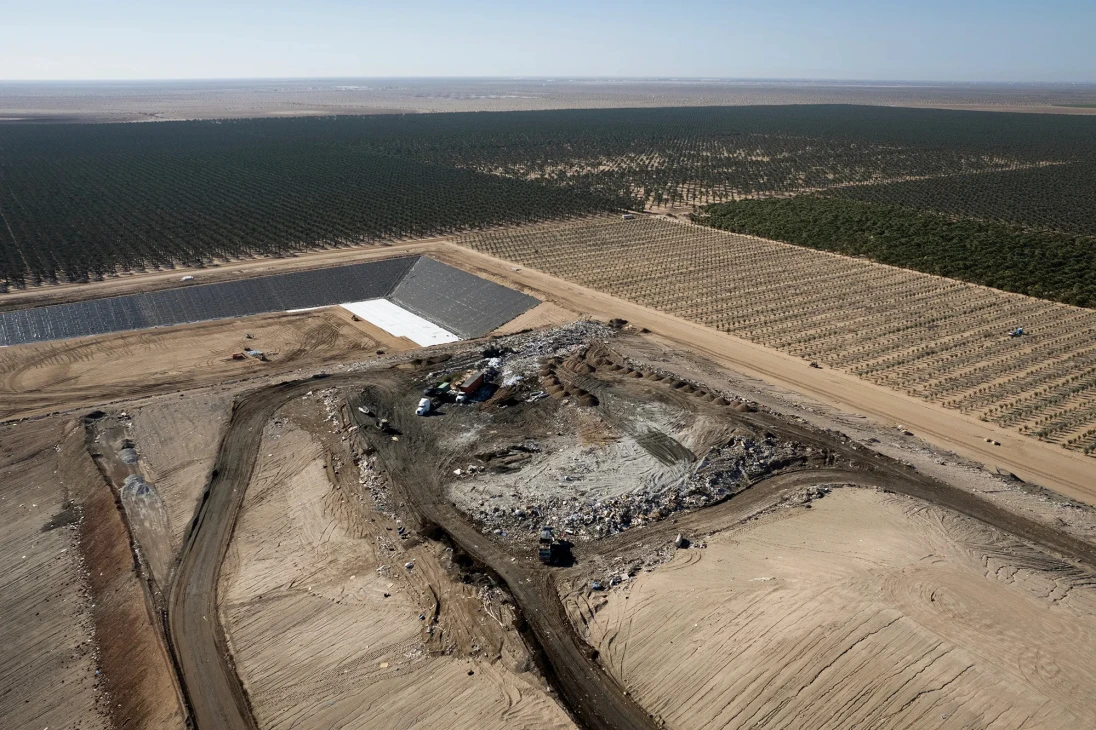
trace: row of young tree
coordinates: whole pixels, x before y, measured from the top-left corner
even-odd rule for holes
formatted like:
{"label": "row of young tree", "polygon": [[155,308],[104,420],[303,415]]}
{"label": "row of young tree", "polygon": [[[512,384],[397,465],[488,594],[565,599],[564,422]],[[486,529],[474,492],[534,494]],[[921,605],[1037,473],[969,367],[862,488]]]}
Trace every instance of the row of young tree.
{"label": "row of young tree", "polygon": [[1023,225],[1096,234],[1096,226],[1075,202],[1096,163],[1096,117],[989,113],[855,106],[805,105],[704,108],[581,110],[487,114],[420,115],[396,126],[381,117],[358,122],[340,120],[332,135],[354,135],[360,123],[370,128],[360,142],[378,152],[635,199],[637,205],[698,204],[826,190],[868,196],[877,202],[919,205],[943,212],[978,215],[995,199],[1005,201],[989,216]]}

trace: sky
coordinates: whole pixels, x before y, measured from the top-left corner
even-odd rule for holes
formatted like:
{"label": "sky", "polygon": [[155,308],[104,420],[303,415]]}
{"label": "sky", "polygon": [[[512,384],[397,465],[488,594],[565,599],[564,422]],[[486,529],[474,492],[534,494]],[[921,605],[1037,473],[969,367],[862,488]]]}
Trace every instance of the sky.
{"label": "sky", "polygon": [[675,2],[640,0],[501,2],[489,0],[311,0],[307,2],[237,0],[0,0],[0,80],[69,80],[387,77],[704,77],[951,81],[1096,82],[1096,0],[914,0],[867,2],[845,0],[680,0]]}

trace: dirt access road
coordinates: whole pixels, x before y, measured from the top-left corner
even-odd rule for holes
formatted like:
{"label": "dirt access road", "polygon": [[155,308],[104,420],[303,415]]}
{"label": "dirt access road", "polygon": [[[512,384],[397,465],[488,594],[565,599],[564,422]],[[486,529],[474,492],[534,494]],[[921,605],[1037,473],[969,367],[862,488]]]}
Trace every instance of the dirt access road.
{"label": "dirt access road", "polygon": [[403,402],[416,393],[401,382],[392,386],[379,379],[370,387],[372,403],[394,404],[384,412],[393,427],[402,433],[397,442],[373,429],[373,419],[361,415],[359,398],[348,398],[351,413],[361,433],[377,448],[378,460],[394,486],[407,498],[408,506],[418,521],[417,531],[427,535],[441,531],[463,552],[501,578],[516,602],[542,656],[548,677],[579,726],[591,730],[654,730],[655,723],[598,664],[589,646],[574,631],[561,600],[551,571],[528,557],[515,558],[506,547],[479,532],[448,500],[440,480],[445,467],[439,458],[423,458],[424,454],[438,453],[418,429],[413,410]]}

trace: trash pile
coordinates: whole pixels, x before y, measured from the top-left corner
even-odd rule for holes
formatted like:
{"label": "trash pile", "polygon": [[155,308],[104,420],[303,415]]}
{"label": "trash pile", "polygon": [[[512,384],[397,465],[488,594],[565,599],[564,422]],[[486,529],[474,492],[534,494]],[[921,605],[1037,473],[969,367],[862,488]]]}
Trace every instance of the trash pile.
{"label": "trash pile", "polygon": [[531,402],[545,398],[548,394],[537,387],[535,375],[543,361],[550,358],[564,358],[589,346],[589,341],[611,336],[611,330],[600,323],[582,320],[557,329],[532,332],[509,336],[487,346],[479,358],[460,356],[445,361],[444,367],[427,375],[427,395],[444,397],[455,392],[453,385],[460,383],[459,376],[471,373],[484,373],[486,382],[494,387],[481,389],[474,394],[457,395],[458,403],[490,400],[501,405],[511,405],[520,400]]}
{"label": "trash pile", "polygon": [[536,373],[542,360],[555,357],[564,357],[589,346],[590,342],[609,340],[613,334],[612,329],[598,322],[580,320],[559,328],[543,331],[537,331],[505,338],[505,344],[512,351],[500,360],[502,378],[504,383],[509,378],[530,373]]}
{"label": "trash pile", "polygon": [[697,465],[693,480],[702,485],[706,491],[723,496],[729,495],[775,469],[802,458],[803,454],[810,452],[797,443],[777,441],[773,438],[757,439],[741,436],[734,436],[723,446],[712,448]]}
{"label": "trash pile", "polygon": [[[769,438],[763,439],[735,436],[722,446],[713,448],[678,480],[660,489],[648,487],[614,497],[595,499],[583,495],[581,479],[564,478],[567,495],[527,494],[518,483],[514,485],[502,505],[491,505],[483,499],[470,515],[486,531],[502,537],[533,538],[543,525],[552,525],[568,540],[592,540],[615,534],[634,527],[664,519],[680,511],[705,507],[724,500],[748,487],[752,481],[774,469],[802,459],[802,447],[798,444]],[[514,449],[503,457],[508,468],[517,471],[535,450],[526,445],[520,450]],[[476,478],[477,471],[462,470],[461,478]]]}
{"label": "trash pile", "polygon": [[358,459],[359,478],[361,485],[370,495],[378,511],[396,520],[396,515],[390,503],[390,494],[388,482],[377,469],[375,456],[369,456]]}

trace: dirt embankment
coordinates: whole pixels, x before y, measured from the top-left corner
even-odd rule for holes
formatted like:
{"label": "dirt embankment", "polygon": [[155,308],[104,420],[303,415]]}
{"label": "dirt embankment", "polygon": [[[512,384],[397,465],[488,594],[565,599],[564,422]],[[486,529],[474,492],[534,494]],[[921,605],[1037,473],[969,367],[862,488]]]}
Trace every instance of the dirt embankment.
{"label": "dirt embankment", "polygon": [[[414,348],[414,344],[332,310],[291,313],[279,313],[62,341],[54,341],[0,348],[0,420],[30,417],[133,400],[142,397],[287,373],[299,368],[324,366],[331,363],[364,361],[376,356],[377,349],[393,352]],[[267,354],[267,362],[251,358],[235,360],[231,356],[251,347]]]}
{"label": "dirt embankment", "polygon": [[46,419],[5,427],[0,443],[4,443],[3,502],[13,501],[3,515],[14,520],[4,530],[3,555],[16,563],[3,572],[14,581],[2,590],[5,640],[0,665],[0,714],[6,727],[94,727],[183,728],[183,715],[174,686],[169,658],[157,634],[158,616],[146,600],[135,566],[127,530],[114,496],[86,450],[84,427],[76,420]]}
{"label": "dirt embankment", "polygon": [[64,468],[62,452],[81,451],[82,430],[58,418],[0,428],[0,616],[0,725],[13,728],[78,727],[93,730],[110,727],[110,713],[96,645],[96,623],[87,565],[81,560],[81,542],[87,538],[80,502],[73,501],[83,473]]}
{"label": "dirt embankment", "polygon": [[144,472],[156,489],[166,505],[173,556],[177,556],[188,528],[199,506],[203,490],[208,482],[219,444],[231,414],[234,393],[230,392],[197,392],[187,394],[185,398],[162,398],[128,411],[131,418],[129,436],[134,442]]}
{"label": "dirt embankment", "polygon": [[479,728],[574,728],[564,711],[546,694],[542,681],[526,671],[533,665],[516,631],[507,627],[514,617],[497,590],[482,582],[464,582],[450,550],[435,542],[401,539],[398,523],[376,510],[345,445],[317,415],[323,399],[317,395],[291,401],[265,427],[259,456],[221,577],[221,613],[234,660],[260,725],[271,728],[364,728],[381,726]]}
{"label": "dirt embankment", "polygon": [[678,550],[671,561],[606,593],[571,591],[571,603],[606,665],[642,703],[675,728],[845,727],[946,728],[1086,727],[1096,722],[1091,638],[1096,612],[1092,575],[974,520],[907,498],[856,488],[836,490],[810,507],[784,508],[707,538],[705,549]]}
{"label": "dirt embankment", "polygon": [[66,462],[80,469],[81,492],[77,498],[84,510],[81,550],[88,569],[88,579],[95,602],[94,615],[100,663],[110,701],[110,712],[115,725],[149,728],[183,728],[185,714],[176,688],[170,655],[161,635],[161,618],[142,582],[131,547],[132,539],[119,501],[87,452],[82,427]]}

